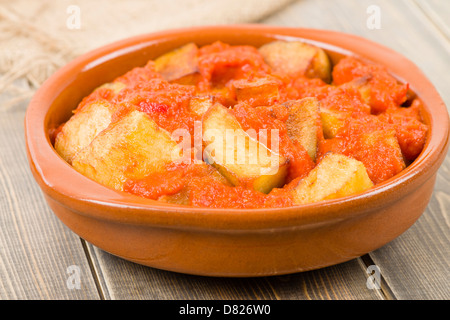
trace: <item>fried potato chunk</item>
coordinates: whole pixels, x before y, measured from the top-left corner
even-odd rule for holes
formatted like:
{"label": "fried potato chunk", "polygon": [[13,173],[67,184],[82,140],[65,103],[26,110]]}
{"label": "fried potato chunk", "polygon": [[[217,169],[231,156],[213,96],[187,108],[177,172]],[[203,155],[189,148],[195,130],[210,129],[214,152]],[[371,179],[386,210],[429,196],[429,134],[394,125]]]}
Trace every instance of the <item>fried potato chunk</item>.
{"label": "fried potato chunk", "polygon": [[97,101],[85,106],[71,117],[62,127],[61,132],[56,136],[55,143],[55,149],[70,165],[74,156],[81,150],[90,144],[93,139],[103,130],[107,128],[110,123],[114,108],[111,104],[105,101]]}
{"label": "fried potato chunk", "polygon": [[328,153],[310,173],[304,179],[300,180],[297,186],[292,190],[294,202],[297,204],[311,203],[334,198],[342,197],[362,192],[373,186],[373,182],[370,179],[363,164],[355,159],[336,153]]}
{"label": "fried potato chunk", "polygon": [[204,114],[202,122],[205,161],[213,166],[234,185],[243,185],[252,187],[253,189],[264,193],[268,193],[274,188],[284,185],[287,173],[288,163],[286,159],[275,152],[269,149],[263,144],[245,132],[235,117],[230,113],[226,107],[217,103]]}
{"label": "fried potato chunk", "polygon": [[251,106],[261,106],[270,105],[279,99],[279,87],[280,83],[274,79],[267,77],[265,78],[260,78],[249,80],[245,79],[233,82],[233,88],[238,102],[244,102]]}
{"label": "fried potato chunk", "polygon": [[325,138],[328,139],[334,138],[341,127],[342,128],[345,124],[345,120],[348,116],[348,113],[346,112],[339,111],[326,108],[321,108],[320,113],[320,117],[322,125],[323,133]]}
{"label": "fried potato chunk", "polygon": [[317,98],[304,98],[302,99],[289,101],[283,104],[288,108],[289,115],[286,124],[289,137],[293,140],[297,141],[305,148],[312,160],[316,159],[318,139],[318,133],[322,128],[320,118],[320,104]]}
{"label": "fried potato chunk", "polygon": [[259,51],[263,56],[266,63],[271,67],[274,72],[291,77],[305,76],[309,78],[319,78],[329,83],[331,79],[331,63],[328,56],[323,49],[300,41],[282,41],[281,40],[271,42],[260,47]]}
{"label": "fried potato chunk", "polygon": [[155,71],[162,75],[165,80],[170,82],[174,82],[182,84],[195,84],[200,77],[197,58],[198,52],[198,47],[193,43],[189,43],[181,47],[171,51],[155,59]]}
{"label": "fried potato chunk", "polygon": [[74,157],[72,164],[75,169],[84,175],[104,185],[117,190],[123,190],[123,185],[126,180],[143,178],[151,173],[164,170],[165,165],[181,158],[181,152],[179,147],[166,131],[160,128],[144,112],[132,111],[116,122],[112,123],[93,140],[90,145],[83,149]]}
{"label": "fried potato chunk", "polygon": [[197,116],[201,116],[214,104],[214,100],[215,100],[213,95],[197,95],[199,96],[194,96],[190,99],[189,106],[190,111],[197,115]]}
{"label": "fried potato chunk", "polygon": [[360,141],[361,150],[355,155],[365,166],[369,175],[375,183],[379,183],[392,177],[403,170],[406,167],[401,149],[394,129],[389,130],[377,130],[369,133],[361,134]]}

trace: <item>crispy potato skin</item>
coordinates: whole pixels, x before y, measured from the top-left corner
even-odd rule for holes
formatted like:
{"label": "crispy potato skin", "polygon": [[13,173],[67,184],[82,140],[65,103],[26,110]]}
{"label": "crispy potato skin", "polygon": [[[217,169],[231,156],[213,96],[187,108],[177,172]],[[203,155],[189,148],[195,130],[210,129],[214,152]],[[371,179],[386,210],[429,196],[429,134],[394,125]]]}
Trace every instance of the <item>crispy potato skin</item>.
{"label": "crispy potato skin", "polygon": [[251,106],[261,106],[270,105],[279,100],[279,88],[280,82],[273,78],[265,77],[267,78],[259,78],[251,80],[246,80],[248,79],[233,82],[233,88],[238,102],[242,102],[246,103]]}
{"label": "crispy potato skin", "polygon": [[352,158],[340,154],[328,153],[310,173],[304,179],[300,180],[298,184],[292,191],[294,202],[297,204],[302,204],[311,203],[334,198],[342,197],[362,192],[373,186],[373,183],[368,176],[364,165],[360,162]]}
{"label": "crispy potato skin", "polygon": [[94,102],[86,106],[71,117],[63,126],[60,133],[56,136],[55,143],[55,149],[68,163],[72,163],[72,159],[77,153],[90,144],[93,139],[103,130],[107,128],[111,121],[111,117],[113,113],[113,106],[106,102],[103,101],[99,102]]}
{"label": "crispy potato skin", "polygon": [[317,98],[304,98],[302,99],[287,102],[283,104],[289,109],[289,116],[286,123],[288,132],[291,139],[299,142],[305,148],[312,160],[316,159],[318,144],[318,136],[322,129],[322,124],[320,118],[320,104]]}
{"label": "crispy potato skin", "polygon": [[207,162],[211,164],[234,185],[247,185],[260,192],[267,193],[276,187],[284,186],[288,162],[281,156],[268,149],[262,144],[247,134],[242,128],[234,116],[223,106],[217,103],[204,114],[202,122],[203,138],[205,149],[204,153]]}
{"label": "crispy potato skin", "polygon": [[72,164],[75,169],[84,175],[104,185],[117,190],[123,190],[123,185],[126,180],[143,178],[153,172],[162,171],[167,164],[181,158],[180,151],[176,142],[172,140],[169,134],[160,128],[144,113],[137,111],[132,111],[116,123],[112,123],[108,128],[103,131],[85,148],[74,157]]}
{"label": "crispy potato skin", "polygon": [[159,57],[155,61],[155,71],[161,74],[164,79],[170,82],[176,82],[182,84],[193,84],[198,81],[199,73],[197,56],[198,52],[198,47],[193,43],[188,43],[188,44],[167,53]]}
{"label": "crispy potato skin", "polygon": [[345,123],[345,119],[347,118],[348,114],[344,112],[329,109],[325,108],[321,108],[320,113],[320,117],[322,125],[324,137],[328,139],[334,138],[339,130],[343,127]]}
{"label": "crispy potato skin", "polygon": [[298,41],[280,41],[271,42],[260,47],[259,50],[263,56],[267,64],[271,67],[274,72],[291,77],[305,76],[311,78],[319,78],[328,83],[331,81],[331,64],[329,58],[323,49],[317,47],[309,44]]}
{"label": "crispy potato skin", "polygon": [[214,104],[214,96],[210,95],[198,95],[191,98],[189,103],[189,107],[190,111],[200,117]]}

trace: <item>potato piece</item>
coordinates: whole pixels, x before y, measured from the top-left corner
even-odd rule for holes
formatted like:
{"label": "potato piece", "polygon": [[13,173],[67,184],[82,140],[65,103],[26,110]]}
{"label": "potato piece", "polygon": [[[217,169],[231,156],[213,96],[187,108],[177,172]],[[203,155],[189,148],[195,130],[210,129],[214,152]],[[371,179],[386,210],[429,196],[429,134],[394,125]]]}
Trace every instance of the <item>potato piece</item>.
{"label": "potato piece", "polygon": [[123,190],[123,184],[128,179],[141,179],[152,173],[162,171],[165,165],[181,158],[180,148],[165,130],[159,128],[149,116],[142,112],[132,111],[100,133],[89,145],[78,153],[73,159],[72,164],[75,169],[84,175],[104,185],[117,190]]}
{"label": "potato piece", "polygon": [[354,156],[364,163],[368,173],[374,183],[379,183],[392,177],[403,170],[406,167],[398,140],[394,129],[389,130],[378,130],[367,133],[361,135],[359,143],[361,147],[360,151]]}
{"label": "potato piece", "polygon": [[199,78],[198,61],[197,62],[198,47],[193,43],[188,43],[188,44],[167,53],[159,57],[155,61],[155,71],[161,74],[166,81],[175,82],[182,84],[195,84]]}
{"label": "potato piece", "polygon": [[308,73],[305,75],[310,78],[319,78],[323,80],[324,82],[329,83],[331,80],[331,73],[332,67],[331,62],[327,54],[323,49],[319,48],[317,48],[317,53],[313,60],[313,65],[312,69],[308,70]]}
{"label": "potato piece", "polygon": [[361,135],[361,143],[365,149],[374,149],[381,144],[383,144],[387,147],[391,147],[395,154],[397,158],[402,159],[402,155],[400,147],[397,139],[396,134],[394,129],[389,130],[388,128],[383,130],[378,130],[367,133]]}
{"label": "potato piece", "polygon": [[289,42],[280,40],[271,42],[260,47],[259,51],[263,56],[267,64],[271,67],[274,72],[291,77],[305,76],[309,78],[320,78],[329,84],[331,77],[331,63],[327,54],[321,48],[305,43],[298,41]]}
{"label": "potato piece", "polygon": [[318,139],[318,134],[320,130],[322,130],[320,118],[320,104],[317,98],[302,98],[304,99],[289,101],[283,104],[288,108],[289,114],[288,119],[286,123],[288,135],[292,140],[296,140],[305,148],[312,160],[315,160],[317,151]]}
{"label": "potato piece", "polygon": [[199,116],[202,116],[214,103],[214,96],[210,95],[206,95],[202,96],[195,96],[190,99],[189,107],[192,112]]}
{"label": "potato piece", "polygon": [[81,150],[91,143],[92,140],[103,130],[108,127],[111,121],[111,117],[114,110],[114,106],[104,100],[99,102],[94,102],[85,106],[71,117],[62,127],[61,132],[56,136],[55,143],[55,148],[62,158],[70,164],[72,162],[72,158]]}
{"label": "potato piece", "polygon": [[202,124],[203,139],[205,148],[204,153],[205,161],[211,164],[234,185],[243,185],[251,187],[256,190],[264,193],[268,193],[274,188],[284,185],[288,167],[288,163],[286,159],[273,151],[269,150],[266,146],[250,136],[244,131],[235,117],[229,112],[227,108],[219,104],[216,104],[204,114]]}
{"label": "potato piece", "polygon": [[279,99],[279,82],[274,79],[266,78],[260,78],[256,79],[250,80],[245,79],[236,81],[233,82],[233,89],[235,93],[238,102],[244,102],[252,106],[261,106],[270,105]]}
{"label": "potato piece", "polygon": [[363,164],[355,159],[340,154],[332,153],[327,153],[320,162],[304,179],[300,180],[298,184],[292,191],[294,202],[297,204],[303,204],[316,202],[324,200],[338,198],[362,192],[373,186],[373,182],[370,179]]}
{"label": "potato piece", "polygon": [[339,129],[343,127],[345,123],[345,120],[348,116],[346,112],[337,111],[325,108],[321,108],[320,112],[320,116],[322,124],[323,133],[325,138],[328,139],[334,138],[339,130]]}

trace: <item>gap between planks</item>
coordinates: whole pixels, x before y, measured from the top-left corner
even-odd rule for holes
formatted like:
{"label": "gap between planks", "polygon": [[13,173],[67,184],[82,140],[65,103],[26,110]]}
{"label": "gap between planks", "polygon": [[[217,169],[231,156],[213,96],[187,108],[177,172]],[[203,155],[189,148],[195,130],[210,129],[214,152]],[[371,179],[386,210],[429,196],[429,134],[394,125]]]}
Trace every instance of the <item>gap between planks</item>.
{"label": "gap between planks", "polygon": [[81,238],[80,237],[80,241],[88,263],[90,271],[96,287],[100,300],[106,300],[105,295],[103,291],[100,279],[100,275],[99,274],[96,270],[93,259],[92,258],[92,253],[91,253],[85,240]]}
{"label": "gap between planks", "polygon": [[[98,270],[98,265],[96,268],[95,255],[89,247],[88,243],[84,239],[80,238],[81,243],[87,259],[88,263],[100,300],[109,300],[108,288],[105,281],[102,277],[101,270]],[[380,289],[375,289],[375,291],[380,300],[397,300],[395,295],[382,275],[380,273]],[[370,274],[366,271],[368,267],[375,264],[369,254],[366,254],[355,259],[361,268],[361,272],[366,275],[366,279],[369,279]],[[275,288],[274,288],[269,280],[270,277],[263,277],[264,281],[269,287],[273,297],[272,300],[283,300]],[[259,300],[259,298],[255,298],[255,300]]]}
{"label": "gap between planks", "polygon": [[[376,291],[380,296],[382,300],[397,300],[397,299],[394,294],[381,272],[380,277],[380,287],[381,288]],[[357,259],[359,263],[360,263],[362,268],[365,270],[369,269],[369,266],[376,265],[374,261],[372,259],[369,254],[366,254]],[[367,278],[368,279],[370,275],[366,272]]]}

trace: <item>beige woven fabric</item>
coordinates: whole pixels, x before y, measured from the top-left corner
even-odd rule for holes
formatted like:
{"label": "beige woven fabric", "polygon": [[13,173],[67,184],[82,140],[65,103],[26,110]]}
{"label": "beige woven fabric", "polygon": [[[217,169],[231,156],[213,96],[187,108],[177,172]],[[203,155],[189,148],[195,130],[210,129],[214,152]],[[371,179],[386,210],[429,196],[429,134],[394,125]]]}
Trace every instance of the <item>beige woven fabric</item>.
{"label": "beige woven fabric", "polygon": [[138,34],[162,30],[189,26],[246,23],[256,22],[284,6],[293,0],[88,0],[0,0],[0,109],[6,109],[22,101],[30,98],[36,89],[56,70],[78,55],[107,43]]}

